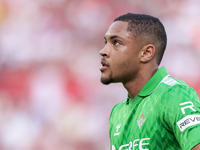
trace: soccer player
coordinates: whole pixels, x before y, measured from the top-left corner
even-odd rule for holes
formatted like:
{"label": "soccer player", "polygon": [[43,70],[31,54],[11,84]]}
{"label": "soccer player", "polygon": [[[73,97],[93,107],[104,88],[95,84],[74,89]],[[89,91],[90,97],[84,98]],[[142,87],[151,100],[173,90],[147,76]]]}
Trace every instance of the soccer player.
{"label": "soccer player", "polygon": [[186,150],[200,150],[200,104],[198,95],[194,90],[181,80],[171,77],[167,72],[164,66],[159,69],[159,65],[166,47],[166,43],[167,39],[165,30],[163,25],[158,18],[149,15],[128,13],[115,19],[113,23],[109,28],[105,35],[105,47],[99,52],[102,57],[101,63],[102,65],[100,69],[101,73],[101,82],[106,85],[112,83],[121,82],[129,94],[126,99],[114,106],[110,115],[109,123],[110,143],[110,150],[177,150],[181,149]]}

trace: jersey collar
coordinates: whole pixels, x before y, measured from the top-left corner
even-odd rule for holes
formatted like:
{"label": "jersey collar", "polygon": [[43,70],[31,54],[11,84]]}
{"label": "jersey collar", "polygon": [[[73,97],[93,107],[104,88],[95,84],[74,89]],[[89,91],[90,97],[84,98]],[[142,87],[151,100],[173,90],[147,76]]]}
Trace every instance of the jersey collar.
{"label": "jersey collar", "polygon": [[138,96],[144,97],[150,95],[157,87],[163,78],[167,76],[168,75],[169,75],[165,67],[164,66],[160,68],[156,71],[156,72],[151,78],[145,85],[139,93]]}

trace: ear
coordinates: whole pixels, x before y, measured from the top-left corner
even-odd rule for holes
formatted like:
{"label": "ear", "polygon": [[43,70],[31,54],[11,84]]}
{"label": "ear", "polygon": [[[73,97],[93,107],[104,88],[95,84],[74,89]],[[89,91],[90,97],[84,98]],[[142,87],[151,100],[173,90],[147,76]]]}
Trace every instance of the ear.
{"label": "ear", "polygon": [[142,48],[142,53],[141,62],[145,62],[144,63],[149,61],[153,58],[155,53],[155,49],[154,45],[150,44],[146,45]]}

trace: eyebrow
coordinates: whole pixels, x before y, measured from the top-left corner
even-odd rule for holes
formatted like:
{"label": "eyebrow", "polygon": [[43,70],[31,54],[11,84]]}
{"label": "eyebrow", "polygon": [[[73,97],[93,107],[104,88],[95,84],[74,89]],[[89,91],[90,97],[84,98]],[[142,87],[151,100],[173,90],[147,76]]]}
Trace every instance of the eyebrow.
{"label": "eyebrow", "polygon": [[[114,35],[109,38],[111,40],[112,39],[119,38],[123,39],[123,38],[117,35]],[[106,37],[103,38],[106,40]]]}

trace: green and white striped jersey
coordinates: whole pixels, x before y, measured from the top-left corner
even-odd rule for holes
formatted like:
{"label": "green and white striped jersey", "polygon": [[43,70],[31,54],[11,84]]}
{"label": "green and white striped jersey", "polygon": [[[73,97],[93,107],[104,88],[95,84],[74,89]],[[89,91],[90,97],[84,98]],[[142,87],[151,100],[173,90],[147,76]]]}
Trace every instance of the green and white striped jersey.
{"label": "green and white striped jersey", "polygon": [[199,98],[195,90],[182,81],[181,80],[170,77],[165,68],[166,67],[160,67],[154,75],[146,84],[135,98],[133,99],[128,98],[122,102],[115,105],[111,113],[110,118],[110,149],[113,150],[177,150],[181,149],[185,150],[189,150],[191,149],[200,142],[200,103]]}

